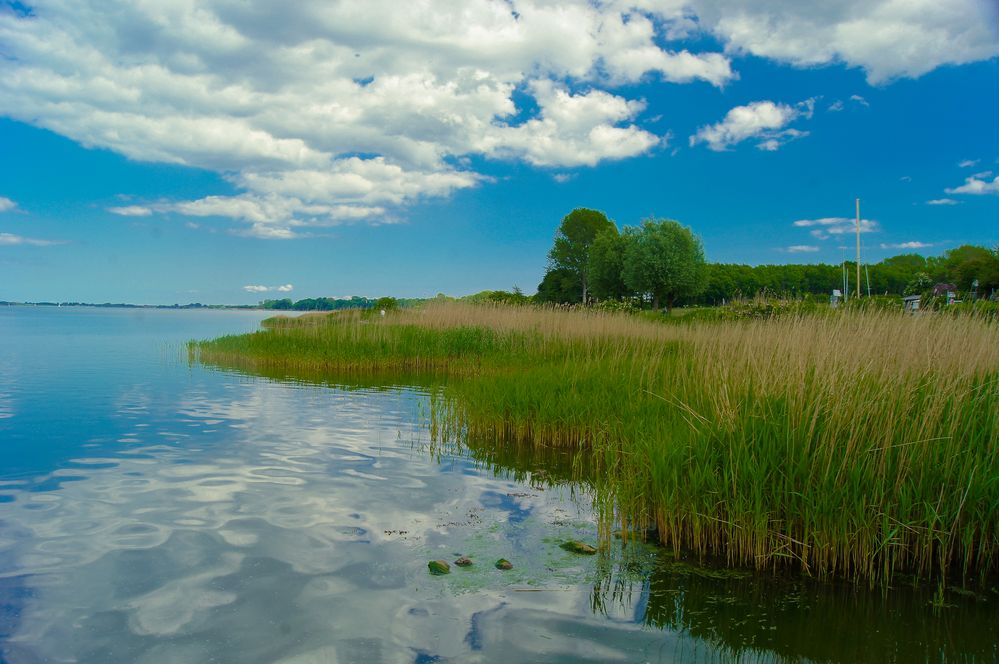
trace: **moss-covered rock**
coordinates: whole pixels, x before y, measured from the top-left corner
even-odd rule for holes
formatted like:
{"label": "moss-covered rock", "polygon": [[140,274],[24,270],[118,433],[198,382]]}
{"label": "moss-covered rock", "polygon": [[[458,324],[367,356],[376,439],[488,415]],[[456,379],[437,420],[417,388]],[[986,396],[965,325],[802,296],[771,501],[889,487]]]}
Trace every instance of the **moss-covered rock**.
{"label": "moss-covered rock", "polygon": [[567,551],[578,554],[591,555],[597,553],[597,549],[589,544],[574,540],[569,540],[560,545],[561,548]]}
{"label": "moss-covered rock", "polygon": [[450,566],[445,560],[433,560],[428,563],[429,572],[433,575],[442,575],[450,573]]}
{"label": "moss-covered rock", "polygon": [[513,568],[512,562],[502,558],[497,560],[495,564],[495,568],[502,570],[509,570]]}

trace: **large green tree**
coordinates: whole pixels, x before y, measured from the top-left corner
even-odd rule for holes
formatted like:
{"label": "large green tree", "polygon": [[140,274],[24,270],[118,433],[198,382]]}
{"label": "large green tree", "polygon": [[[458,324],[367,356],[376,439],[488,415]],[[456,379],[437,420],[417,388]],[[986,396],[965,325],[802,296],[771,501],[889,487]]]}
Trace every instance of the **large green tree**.
{"label": "large green tree", "polygon": [[601,212],[586,208],[577,208],[564,217],[556,233],[553,246],[549,253],[549,270],[565,270],[573,275],[580,293],[578,301],[587,302],[589,295],[589,250],[595,239],[602,232],[613,228],[616,233],[616,226]]}
{"label": "large green tree", "polygon": [[588,272],[590,291],[595,298],[602,299],[620,299],[633,293],[624,282],[622,274],[623,270],[625,243],[625,238],[619,234],[616,228],[612,226],[598,234],[591,246],[589,251]]}
{"label": "large green tree", "polygon": [[623,274],[625,284],[635,292],[652,294],[654,308],[659,309],[664,301],[669,312],[678,298],[696,296],[704,290],[707,284],[707,271],[702,243],[689,229],[675,221],[650,219],[644,222],[639,229],[626,229]]}
{"label": "large green tree", "polygon": [[981,246],[969,245],[964,245],[947,251],[944,255],[942,261],[947,277],[963,291],[970,291],[975,280],[979,282],[979,292],[987,291],[993,288],[999,287],[999,252],[993,251]]}

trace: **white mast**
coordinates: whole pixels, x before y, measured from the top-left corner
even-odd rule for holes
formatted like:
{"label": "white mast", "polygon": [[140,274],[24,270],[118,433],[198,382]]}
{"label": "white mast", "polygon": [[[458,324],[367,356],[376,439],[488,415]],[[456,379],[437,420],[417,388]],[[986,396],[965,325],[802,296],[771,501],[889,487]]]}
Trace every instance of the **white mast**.
{"label": "white mast", "polygon": [[861,258],[860,253],[860,234],[861,230],[860,209],[860,200],[858,196],[856,199],[856,277],[857,297],[861,298],[861,283],[860,262]]}

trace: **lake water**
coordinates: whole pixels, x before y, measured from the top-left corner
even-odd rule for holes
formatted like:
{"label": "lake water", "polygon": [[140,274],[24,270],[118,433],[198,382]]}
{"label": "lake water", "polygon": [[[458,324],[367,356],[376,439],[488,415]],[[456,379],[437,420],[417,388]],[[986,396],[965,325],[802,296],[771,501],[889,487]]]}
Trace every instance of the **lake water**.
{"label": "lake water", "polygon": [[[934,588],[900,586],[886,592],[796,578],[723,570],[672,557],[654,546],[616,544],[609,556],[578,556],[557,548],[566,538],[597,542],[587,486],[570,480],[557,461],[464,448],[443,453],[430,444],[424,421],[429,394],[418,387],[336,387],[280,381],[188,365],[184,341],[256,329],[263,312],[0,307],[0,662],[530,662],[897,661],[996,661],[999,594],[991,587],[947,590],[944,609],[930,606]],[[428,574],[427,560],[453,558],[469,554],[476,564],[437,578]],[[514,562],[509,572],[492,566],[501,557]]]}

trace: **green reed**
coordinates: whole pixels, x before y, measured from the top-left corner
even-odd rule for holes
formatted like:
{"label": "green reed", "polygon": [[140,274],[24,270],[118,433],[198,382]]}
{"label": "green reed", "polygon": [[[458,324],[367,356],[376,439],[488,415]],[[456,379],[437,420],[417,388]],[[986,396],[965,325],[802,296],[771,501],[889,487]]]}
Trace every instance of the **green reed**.
{"label": "green reed", "polygon": [[442,397],[434,400],[431,425],[434,438],[492,445],[570,449],[595,486],[607,536],[614,527],[643,530],[654,524],[663,545],[725,556],[733,564],[759,567],[797,566],[811,573],[885,582],[902,569],[922,576],[995,572],[999,547],[999,326],[982,320],[867,312],[669,326],[619,314],[451,304],[431,306],[382,318],[353,313],[270,320],[262,332],[190,344],[192,359],[264,373],[431,378],[443,387]]}

